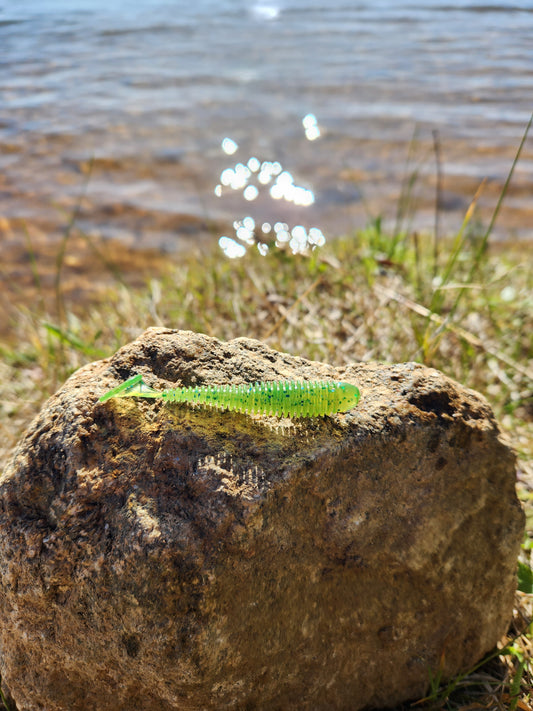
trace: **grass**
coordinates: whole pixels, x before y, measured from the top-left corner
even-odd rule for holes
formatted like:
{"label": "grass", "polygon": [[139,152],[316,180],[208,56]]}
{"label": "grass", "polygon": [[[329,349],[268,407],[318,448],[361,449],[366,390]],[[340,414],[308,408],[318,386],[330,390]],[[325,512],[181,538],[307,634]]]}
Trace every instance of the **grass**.
{"label": "grass", "polygon": [[[117,275],[117,266],[102,258],[102,265],[113,277],[112,287],[93,297],[90,305],[68,303],[60,284],[72,223],[62,244],[53,298],[42,292],[34,307],[15,306],[13,331],[1,348],[0,441],[4,459],[44,400],[80,365],[108,355],[153,324],[203,332],[225,340],[244,335],[262,340],[277,349],[339,365],[359,360],[393,362],[415,360],[438,369],[487,397],[518,455],[518,492],[527,514],[527,532],[521,557],[525,571],[530,567],[533,536],[533,272],[520,249],[490,247],[489,237],[493,222],[484,230],[475,224],[475,197],[456,236],[446,239],[437,234],[422,236],[396,228],[391,236],[377,218],[364,229],[330,243],[322,249],[303,256],[272,247],[266,257],[253,250],[238,262],[224,259],[219,251],[186,256],[163,272],[157,272],[143,288],[130,288]],[[420,709],[515,709],[525,711],[533,709],[533,669],[532,595],[517,591],[516,608],[508,635],[488,658],[465,675],[444,684],[438,676],[431,680],[429,695],[415,705]],[[42,290],[37,261],[32,263],[36,286]]]}

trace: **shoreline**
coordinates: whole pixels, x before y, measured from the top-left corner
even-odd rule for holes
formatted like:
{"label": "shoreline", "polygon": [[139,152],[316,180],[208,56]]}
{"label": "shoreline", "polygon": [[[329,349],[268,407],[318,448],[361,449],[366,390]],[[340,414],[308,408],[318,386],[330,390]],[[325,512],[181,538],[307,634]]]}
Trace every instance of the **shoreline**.
{"label": "shoreline", "polygon": [[[0,178],[0,219],[3,223],[2,239],[25,240],[24,231],[28,228],[40,239],[56,239],[75,211],[79,208],[78,225],[92,239],[116,239],[128,247],[180,252],[193,239],[218,238],[226,227],[246,214],[273,222],[277,220],[321,229],[328,239],[365,227],[371,219],[381,215],[385,226],[393,227],[407,187],[411,181],[405,224],[414,230],[426,231],[434,229],[438,179],[440,180],[439,219],[443,234],[457,232],[480,183],[485,182],[476,208],[480,221],[488,224],[520,142],[486,145],[432,133],[426,126],[410,141],[369,139],[362,140],[327,132],[310,146],[295,139],[284,146],[254,151],[254,146],[242,146],[233,157],[224,155],[218,142],[204,149],[167,146],[168,137],[157,147],[141,143],[123,146],[118,136],[109,136],[110,145],[97,147],[96,136],[41,136],[36,146],[0,140],[0,156],[4,157]],[[248,202],[240,190],[225,189],[221,198],[213,192],[223,170],[248,161],[252,155],[260,160],[280,161],[283,169],[290,172],[295,183],[313,191],[314,203],[304,208],[270,198],[268,186],[259,186],[259,198]],[[530,140],[524,147],[493,235],[493,240],[533,239],[533,211],[530,198],[533,149]]]}
{"label": "shoreline", "polygon": [[[119,158],[109,151],[91,159],[86,157],[88,137],[83,150],[72,138],[55,136],[52,153],[41,146],[27,164],[24,152],[18,154],[19,169],[0,174],[0,239],[3,261],[0,273],[0,303],[7,314],[37,304],[53,311],[57,297],[57,264],[62,249],[66,249],[61,270],[61,290],[71,309],[78,310],[121,279],[131,288],[143,287],[151,277],[162,275],[185,255],[216,249],[221,234],[236,237],[231,223],[248,213],[256,216],[256,225],[263,220],[320,226],[326,235],[326,243],[364,228],[380,214],[383,234],[394,233],[395,229],[433,238],[437,226],[440,240],[457,233],[481,181],[478,175],[480,157],[492,164],[510,168],[519,146],[469,147],[462,141],[438,142],[441,163],[438,222],[436,226],[437,175],[435,145],[428,135],[407,146],[400,141],[386,143],[368,139],[357,146],[352,139],[327,134],[315,145],[308,145],[298,157],[299,167],[294,180],[310,174],[314,180],[304,183],[315,189],[316,203],[305,209],[263,195],[248,204],[240,191],[228,191],[222,199],[214,197],[213,186],[217,172],[240,159],[245,162],[250,152],[243,146],[235,156],[222,156],[219,146],[204,154],[151,153]],[[533,149],[525,144],[489,244],[494,251],[529,248],[533,239],[533,222],[528,167],[533,164]],[[489,175],[483,186],[471,225],[487,227],[508,173]],[[344,164],[335,178],[325,159],[332,148],[345,152]],[[473,156],[472,171],[453,174],[450,170],[465,153]],[[0,338],[7,338],[14,327],[7,317],[0,328]],[[75,225],[65,241],[70,223],[75,215]],[[411,190],[408,180],[416,173],[417,177]]]}

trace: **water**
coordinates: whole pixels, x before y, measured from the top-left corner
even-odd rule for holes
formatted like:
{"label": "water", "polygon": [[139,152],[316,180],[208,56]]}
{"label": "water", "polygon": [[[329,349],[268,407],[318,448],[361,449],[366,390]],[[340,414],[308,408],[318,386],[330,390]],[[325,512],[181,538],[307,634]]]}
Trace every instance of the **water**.
{"label": "water", "polygon": [[[489,179],[480,201],[479,217],[488,220],[533,107],[533,7],[530,2],[420,0],[197,0],[193,3],[180,0],[0,0],[0,231],[5,247],[19,244],[28,228],[34,242],[56,239],[84,192],[77,222],[89,236],[120,240],[129,247],[176,250],[205,239],[233,238],[231,223],[252,215],[256,223],[295,225],[319,229],[329,238],[383,213],[390,225],[395,222],[402,179],[414,169],[419,173],[409,218],[414,228],[433,227],[436,174],[435,139],[439,144],[442,173],[441,230],[457,229],[481,179]],[[247,202],[239,189],[214,193],[222,171],[250,158],[279,162],[299,186],[313,192],[313,205],[304,206],[272,198],[266,190]],[[496,235],[531,238],[533,150],[529,139]],[[314,115],[321,137],[309,141],[302,118]],[[220,148],[225,136],[240,146],[231,157]]]}

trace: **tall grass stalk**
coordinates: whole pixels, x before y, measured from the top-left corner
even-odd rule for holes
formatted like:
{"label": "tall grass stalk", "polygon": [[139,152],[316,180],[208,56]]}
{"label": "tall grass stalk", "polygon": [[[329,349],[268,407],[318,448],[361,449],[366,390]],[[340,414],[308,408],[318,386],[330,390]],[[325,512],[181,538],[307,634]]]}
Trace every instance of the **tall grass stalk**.
{"label": "tall grass stalk", "polygon": [[435,212],[434,235],[433,262],[433,277],[436,278],[439,267],[439,252],[440,230],[440,216],[442,197],[442,168],[440,140],[438,130],[432,131],[435,160],[436,184],[435,191]]}
{"label": "tall grass stalk", "polygon": [[62,274],[63,266],[69,240],[72,233],[77,224],[83,201],[87,192],[94,164],[94,159],[89,160],[89,166],[82,189],[81,193],[73,210],[69,217],[68,221],[63,233],[57,252],[54,285],[57,317],[61,325],[64,321],[66,316],[66,310],[63,293],[61,286]]}
{"label": "tall grass stalk", "polygon": [[[473,255],[467,275],[466,282],[458,288],[455,300],[449,309],[444,323],[435,331],[431,333],[431,323],[428,319],[428,327],[424,336],[423,349],[425,359],[427,359],[430,349],[435,347],[436,340],[439,338],[447,324],[451,322],[467,289],[471,285],[476,274],[479,270],[481,262],[487,250],[490,237],[509,188],[515,168],[519,160],[533,121],[533,113],[532,113],[512,162],[511,166],[493,212],[488,226]],[[456,244],[438,286],[433,295],[429,309],[432,314],[442,294],[442,289],[448,284],[453,274],[459,255],[463,252],[466,229],[471,218],[482,188],[482,182],[466,214],[461,228],[455,240]]]}

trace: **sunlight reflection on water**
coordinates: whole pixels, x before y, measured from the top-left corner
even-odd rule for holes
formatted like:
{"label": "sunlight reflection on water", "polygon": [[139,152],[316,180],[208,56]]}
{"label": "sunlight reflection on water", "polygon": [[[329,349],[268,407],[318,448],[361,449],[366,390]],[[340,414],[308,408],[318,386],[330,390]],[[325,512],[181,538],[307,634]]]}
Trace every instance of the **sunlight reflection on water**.
{"label": "sunlight reflection on water", "polygon": [[[440,206],[439,226],[443,234],[457,231],[482,179],[490,178],[476,208],[483,223],[490,219],[532,108],[531,38],[533,34],[532,0],[457,0],[356,0],[200,0],[194,3],[174,3],[163,0],[28,0],[0,3],[0,227],[23,247],[28,227],[44,243],[61,238],[65,214],[75,209],[89,166],[93,167],[78,225],[93,238],[119,239],[128,246],[173,252],[212,239],[212,223],[219,225],[217,236],[230,230],[234,218],[254,214],[258,245],[275,245],[274,230],[263,233],[259,226],[283,221],[292,226],[280,241],[288,251],[293,225],[321,225],[328,238],[349,233],[379,215],[387,229],[395,230],[403,181],[417,175],[406,226],[423,232],[434,230],[436,203]],[[533,165],[530,137],[513,177],[513,185],[497,221],[494,236],[531,238]],[[442,195],[436,200],[436,142],[440,144]],[[227,170],[214,190],[214,175],[221,176]]]}
{"label": "sunlight reflection on water", "polygon": [[280,13],[280,7],[274,4],[268,3],[264,3],[260,2],[253,5],[251,9],[252,15],[258,19],[263,20],[272,20],[277,19]]}
{"label": "sunlight reflection on water", "polygon": [[302,120],[302,124],[304,128],[306,137],[308,141],[313,141],[320,137],[321,133],[317,121],[315,114],[307,114]]}
{"label": "sunlight reflection on water", "polygon": [[[224,169],[220,175],[220,181],[215,187],[214,192],[217,197],[222,198],[226,188],[233,191],[242,191],[243,198],[248,202],[253,202],[259,197],[261,192],[266,193],[269,198],[275,201],[284,200],[302,208],[312,205],[315,201],[313,190],[295,184],[293,175],[289,171],[284,169],[279,161],[261,161],[255,156],[250,156],[246,162],[238,162],[232,167]],[[236,237],[220,236],[218,244],[228,258],[242,258],[246,253],[248,247],[255,247],[264,257],[272,246],[283,249],[288,249],[294,254],[306,254],[325,244],[326,239],[320,228],[316,227],[307,228],[300,223],[291,228],[286,222],[276,222],[273,227],[266,221],[259,228],[251,214],[240,220],[234,220],[233,227]],[[312,141],[320,137],[320,132],[315,114],[307,114],[302,121],[306,138]],[[229,156],[237,152],[239,148],[237,142],[226,136],[221,143],[222,151]],[[275,213],[275,205],[271,209],[271,214]]]}

